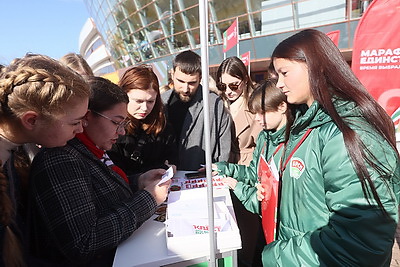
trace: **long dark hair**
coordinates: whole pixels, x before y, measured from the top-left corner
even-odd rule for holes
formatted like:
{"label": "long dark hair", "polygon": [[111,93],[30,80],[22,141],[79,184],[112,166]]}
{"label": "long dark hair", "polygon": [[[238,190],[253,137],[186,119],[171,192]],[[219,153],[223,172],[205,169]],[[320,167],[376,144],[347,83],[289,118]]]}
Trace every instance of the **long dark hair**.
{"label": "long dark hair", "polygon": [[306,29],[282,41],[275,49],[272,55],[272,60],[279,58],[305,63],[308,68],[310,89],[314,98],[328,113],[343,135],[346,148],[355,167],[358,176],[361,182],[363,193],[367,200],[372,195],[379,207],[384,211],[384,208],[380,200],[373,182],[368,172],[366,164],[370,165],[383,177],[390,177],[386,171],[377,164],[377,159],[362,141],[360,137],[338,113],[335,108],[333,102],[333,97],[354,102],[360,110],[363,116],[372,127],[389,142],[390,146],[398,153],[396,149],[395,138],[395,132],[393,123],[385,111],[372,97],[354,74],[336,46],[325,34],[319,31],[311,29]]}
{"label": "long dark hair", "polygon": [[253,83],[242,60],[235,56],[233,56],[225,59],[220,65],[217,71],[216,76],[216,81],[217,85],[221,82],[221,78],[222,74],[226,73],[234,77],[239,79],[246,84],[246,86],[243,91],[243,96],[246,102],[248,101],[249,97],[253,90]]}

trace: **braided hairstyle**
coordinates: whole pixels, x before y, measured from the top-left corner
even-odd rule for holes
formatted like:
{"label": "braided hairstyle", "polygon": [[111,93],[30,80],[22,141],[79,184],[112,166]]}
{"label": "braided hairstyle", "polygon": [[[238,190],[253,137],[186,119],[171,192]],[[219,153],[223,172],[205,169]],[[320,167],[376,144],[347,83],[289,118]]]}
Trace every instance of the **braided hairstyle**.
{"label": "braided hairstyle", "polygon": [[1,106],[0,115],[19,117],[24,112],[31,110],[43,115],[51,117],[54,113],[59,114],[68,101],[75,97],[80,98],[89,97],[89,87],[81,76],[57,61],[49,57],[42,55],[28,55],[23,58],[14,60],[2,73],[0,81],[0,104]]}
{"label": "braided hairstyle", "polygon": [[[90,90],[88,85],[80,75],[52,58],[42,55],[27,54],[25,57],[16,59],[8,66],[2,69],[0,73],[0,127],[10,124],[16,124],[19,117],[23,115],[25,111],[34,111],[48,119],[52,119],[56,115],[63,114],[64,108],[73,100],[83,98],[88,98],[90,94]],[[14,222],[17,208],[13,206],[12,196],[8,195],[8,179],[2,167],[0,168],[0,222],[4,227],[5,230],[3,242],[3,249],[2,253],[5,266],[23,266],[25,265],[22,255],[22,249],[20,243],[13,230],[17,227]]]}

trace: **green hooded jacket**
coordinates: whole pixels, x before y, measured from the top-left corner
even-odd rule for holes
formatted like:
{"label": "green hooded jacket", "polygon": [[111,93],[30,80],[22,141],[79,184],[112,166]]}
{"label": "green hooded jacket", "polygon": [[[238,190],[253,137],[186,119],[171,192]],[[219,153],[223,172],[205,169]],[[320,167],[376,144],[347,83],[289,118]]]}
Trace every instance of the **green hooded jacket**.
{"label": "green hooded jacket", "polygon": [[236,179],[238,182],[233,191],[234,193],[242,203],[246,209],[253,213],[260,214],[260,203],[257,199],[257,189],[255,186],[258,181],[257,171],[258,169],[258,165],[261,154],[269,161],[274,152],[276,152],[273,158],[276,166],[278,167],[283,148],[278,149],[279,144],[284,143],[285,133],[285,126],[284,126],[275,132],[262,130],[259,134],[256,141],[256,146],[253,155],[252,160],[248,166],[224,162],[214,163],[217,165],[219,174]]}
{"label": "green hooded jacket", "polygon": [[381,167],[385,172],[386,176],[379,175],[373,168],[367,167],[383,206],[389,216],[384,216],[371,196],[369,204],[365,197],[359,180],[345,146],[342,133],[321,106],[315,101],[303,115],[298,114],[292,128],[283,159],[283,163],[310,127],[313,129],[289,160],[283,172],[281,197],[279,215],[280,220],[277,240],[265,246],[262,257],[264,266],[389,266],[398,217],[400,165],[398,155],[383,137],[375,131],[363,117],[354,103],[336,100],[334,104],[338,114],[348,122],[375,157],[374,163]]}

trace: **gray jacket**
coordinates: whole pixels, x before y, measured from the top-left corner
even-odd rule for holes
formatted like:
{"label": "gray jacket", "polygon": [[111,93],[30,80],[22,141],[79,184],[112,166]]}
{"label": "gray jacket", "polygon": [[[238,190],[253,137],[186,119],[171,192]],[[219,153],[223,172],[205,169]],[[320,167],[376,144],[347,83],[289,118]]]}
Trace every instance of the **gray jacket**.
{"label": "gray jacket", "polygon": [[[183,125],[182,131],[177,141],[178,147],[178,163],[177,168],[180,170],[196,170],[200,168],[200,164],[205,164],[205,151],[204,128],[203,100],[202,91],[202,86],[199,85],[186,115]],[[231,145],[231,126],[232,120],[230,115],[224,106],[221,98],[211,91],[209,94],[210,121],[211,135],[210,133],[211,158],[212,162],[227,161],[229,157]],[[169,90],[162,94],[161,97],[164,105],[168,121],[168,110],[170,101],[172,97],[173,90]]]}

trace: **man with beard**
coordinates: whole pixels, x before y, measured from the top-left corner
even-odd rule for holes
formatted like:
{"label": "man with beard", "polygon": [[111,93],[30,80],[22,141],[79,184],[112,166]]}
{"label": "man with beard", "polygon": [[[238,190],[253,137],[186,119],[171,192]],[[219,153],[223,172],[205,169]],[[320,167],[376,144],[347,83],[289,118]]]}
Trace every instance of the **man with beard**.
{"label": "man with beard", "polygon": [[[201,77],[201,57],[192,51],[188,50],[180,53],[175,58],[173,62],[173,70],[171,74],[174,88],[166,92],[161,95],[164,104],[167,120],[173,127],[175,131],[178,148],[178,161],[177,168],[180,170],[196,170],[200,168],[201,164],[205,164],[205,156],[204,123],[202,86],[200,85]],[[209,92],[210,123],[211,135],[211,156],[212,162],[227,161],[229,157],[231,144],[231,116],[224,107],[222,99],[213,92]]]}

